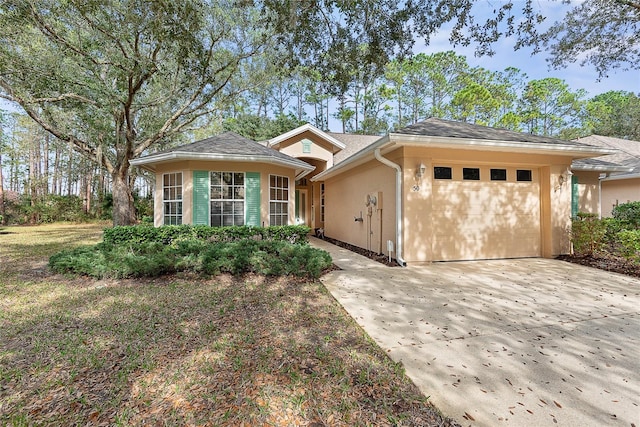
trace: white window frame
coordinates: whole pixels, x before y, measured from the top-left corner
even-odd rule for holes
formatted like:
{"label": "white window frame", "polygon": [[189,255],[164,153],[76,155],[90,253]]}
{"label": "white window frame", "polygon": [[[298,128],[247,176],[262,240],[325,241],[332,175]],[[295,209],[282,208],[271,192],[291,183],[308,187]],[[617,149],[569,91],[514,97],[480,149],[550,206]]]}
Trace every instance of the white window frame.
{"label": "white window frame", "polygon": [[[245,225],[246,211],[246,173],[235,171],[210,171],[209,200],[210,205],[209,222],[212,227],[234,226],[232,225],[240,226]],[[231,184],[224,182],[224,174],[231,174],[232,178]],[[220,174],[220,180],[221,184],[214,184],[214,174]],[[236,175],[242,175],[242,184],[236,184]],[[214,203],[219,205],[221,214],[213,213],[218,211],[214,210]],[[214,197],[214,191],[220,189],[220,197]],[[214,216],[219,217],[219,224],[214,220]],[[241,208],[237,207],[242,203]],[[231,198],[224,196],[229,196],[231,193]]]}
{"label": "white window frame", "polygon": [[275,175],[269,174],[269,222],[272,226],[289,224],[289,203],[291,190],[289,177],[280,175]]}
{"label": "white window frame", "polygon": [[[170,173],[164,173],[162,177],[163,199],[163,225],[182,225],[183,205],[183,176],[182,172],[172,172]],[[180,179],[178,183],[178,175]]]}
{"label": "white window frame", "polygon": [[320,185],[321,194],[320,195],[320,222],[323,223],[325,222],[325,185],[323,181]]}

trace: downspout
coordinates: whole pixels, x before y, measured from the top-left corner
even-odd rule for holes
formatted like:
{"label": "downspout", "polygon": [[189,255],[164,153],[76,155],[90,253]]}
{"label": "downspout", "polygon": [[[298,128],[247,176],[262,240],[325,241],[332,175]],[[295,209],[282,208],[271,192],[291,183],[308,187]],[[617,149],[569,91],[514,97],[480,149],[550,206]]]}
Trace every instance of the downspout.
{"label": "downspout", "polygon": [[402,257],[402,203],[402,170],[400,166],[383,157],[380,152],[380,148],[378,148],[373,152],[376,159],[385,165],[395,169],[396,171],[396,260],[400,266],[406,266],[406,263]]}

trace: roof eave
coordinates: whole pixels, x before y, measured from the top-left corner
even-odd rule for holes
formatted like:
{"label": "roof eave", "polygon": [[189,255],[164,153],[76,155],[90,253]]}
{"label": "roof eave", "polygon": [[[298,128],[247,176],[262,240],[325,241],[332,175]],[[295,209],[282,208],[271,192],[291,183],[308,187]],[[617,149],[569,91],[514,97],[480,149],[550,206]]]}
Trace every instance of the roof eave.
{"label": "roof eave", "polygon": [[632,173],[630,174],[626,174],[609,176],[605,178],[602,179],[602,181],[615,181],[619,180],[636,179],[640,179],[640,173]]}
{"label": "roof eave", "polygon": [[527,152],[534,153],[549,153],[574,156],[585,158],[618,153],[619,150],[588,146],[580,147],[569,144],[562,144],[526,142],[520,142],[497,140],[491,140],[472,138],[448,137],[437,137],[431,136],[390,133],[389,136],[391,141],[395,141],[400,145],[411,145],[426,146],[440,148],[449,148],[494,151]]}
{"label": "roof eave", "polygon": [[194,153],[176,151],[172,152],[149,156],[132,160],[131,159],[130,164],[154,172],[155,170],[155,164],[180,160],[196,160],[246,162],[265,163],[274,164],[291,168],[295,170],[297,174],[304,171],[313,171],[316,167],[295,159],[291,161],[270,156],[250,155],[230,155],[210,153]]}
{"label": "roof eave", "polygon": [[630,172],[634,169],[622,166],[617,166],[595,165],[572,165],[570,169],[577,171],[588,171],[611,172]]}

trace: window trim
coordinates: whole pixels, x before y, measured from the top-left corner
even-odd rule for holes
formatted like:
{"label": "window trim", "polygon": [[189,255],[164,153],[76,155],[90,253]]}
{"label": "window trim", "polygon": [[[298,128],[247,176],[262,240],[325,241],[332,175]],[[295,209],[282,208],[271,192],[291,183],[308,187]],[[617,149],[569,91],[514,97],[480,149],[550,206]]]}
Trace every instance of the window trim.
{"label": "window trim", "polygon": [[[162,205],[162,221],[163,225],[181,225],[183,218],[183,192],[184,176],[182,171],[178,172],[168,172],[162,174],[162,196],[163,200]],[[175,198],[165,198],[167,191],[171,192],[171,189],[179,189],[179,195],[176,190]],[[173,175],[175,180],[172,186],[169,178],[169,185],[165,185],[165,177],[169,176]],[[169,214],[166,213],[167,206],[172,207],[171,206],[175,205],[175,212],[172,212],[171,208]],[[180,185],[175,184],[177,181],[178,174],[180,177]],[[176,218],[175,222],[170,220],[167,224],[167,218]]]}
{"label": "window trim", "polygon": [[[463,167],[462,170],[462,177],[464,181],[480,181],[481,179],[481,175],[480,168],[478,167]],[[473,176],[471,177],[466,174],[473,172]],[[477,171],[477,175],[475,174]]]}
{"label": "window trim", "polygon": [[[209,205],[210,203],[209,211],[209,225],[213,227],[238,226],[243,226],[246,222],[246,211],[247,207],[246,198],[246,172],[242,171],[231,171],[209,170]],[[212,197],[212,192],[214,185],[213,174],[216,173],[222,174],[229,173],[233,175],[233,184],[231,184],[231,188],[242,187],[243,191],[241,199],[215,198]],[[213,219],[214,215],[213,202],[221,202],[222,204],[221,214],[215,214],[220,217],[220,225],[214,225]],[[241,224],[236,224],[236,217],[241,217],[235,210],[235,204],[241,202],[242,202],[242,207]],[[235,184],[235,174],[239,174],[243,176],[243,182],[241,186]],[[230,214],[225,214],[224,207],[225,202],[231,202],[232,209]],[[231,216],[233,224],[225,225],[224,217]],[[219,184],[223,189],[225,185],[230,185],[228,184]],[[220,192],[224,194],[224,190]]]}
{"label": "window trim", "polygon": [[325,185],[323,181],[320,185],[320,192],[321,190],[320,199],[320,222],[324,224],[325,220]]}
{"label": "window trim", "polygon": [[[289,210],[291,191],[291,180],[289,176],[273,174],[269,174],[269,226],[280,225],[288,225],[290,217]],[[279,190],[286,190],[286,198],[284,198],[284,192],[282,198],[272,199],[272,190],[276,190],[276,198]],[[272,209],[277,205],[280,205],[280,212],[273,213]],[[281,178],[286,181],[286,187],[284,180],[282,186],[278,186],[278,178]],[[275,186],[272,186],[272,178],[275,178]],[[279,218],[279,220],[275,222],[275,218]]]}
{"label": "window trim", "polygon": [[[453,176],[453,169],[452,167],[444,166],[434,166],[433,170],[434,174],[434,179],[443,180],[452,180]],[[438,177],[438,173],[436,172],[443,172],[448,169],[448,177]]]}
{"label": "window trim", "polygon": [[[516,172],[516,181],[519,182],[532,182],[533,180],[533,174],[531,169],[517,169]],[[521,177],[521,173],[528,173],[528,177],[522,177],[522,180]]]}
{"label": "window trim", "polygon": [[[491,168],[490,171],[490,180],[493,181],[508,181],[508,172],[506,168]],[[495,178],[494,175],[494,171],[496,172],[501,171],[499,172],[504,172],[504,178]]]}

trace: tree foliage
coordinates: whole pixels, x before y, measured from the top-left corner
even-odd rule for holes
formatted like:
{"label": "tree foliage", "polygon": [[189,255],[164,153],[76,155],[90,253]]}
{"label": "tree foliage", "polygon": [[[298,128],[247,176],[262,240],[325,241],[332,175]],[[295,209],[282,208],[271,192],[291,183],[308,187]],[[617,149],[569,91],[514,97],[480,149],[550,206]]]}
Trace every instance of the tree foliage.
{"label": "tree foliage", "polygon": [[265,46],[265,35],[250,24],[260,19],[255,10],[237,5],[233,1],[209,2],[194,0],[178,2],[148,2],[140,0],[116,0],[108,3],[76,1],[39,1],[11,0],[3,3],[0,15],[0,96],[17,103],[41,126],[61,140],[69,142],[77,150],[110,173],[113,181],[115,224],[127,224],[133,222],[133,199],[129,179],[129,161],[159,142],[170,140],[186,130],[200,118],[206,116],[243,88],[239,83],[231,94],[229,82],[250,82],[243,74],[250,59],[261,54]]}
{"label": "tree foliage", "polygon": [[590,100],[587,106],[588,112],[588,125],[590,132],[598,135],[609,136],[640,141],[640,97],[632,92],[620,91],[610,91],[605,93],[597,95]]}
{"label": "tree foliage", "polygon": [[620,68],[627,69],[640,69],[640,2],[633,0],[587,0],[582,2],[569,11],[562,21],[555,23],[543,38],[544,43],[549,49],[551,64],[558,68],[577,61],[583,66],[588,65],[594,66],[601,78],[607,76],[609,70]]}

